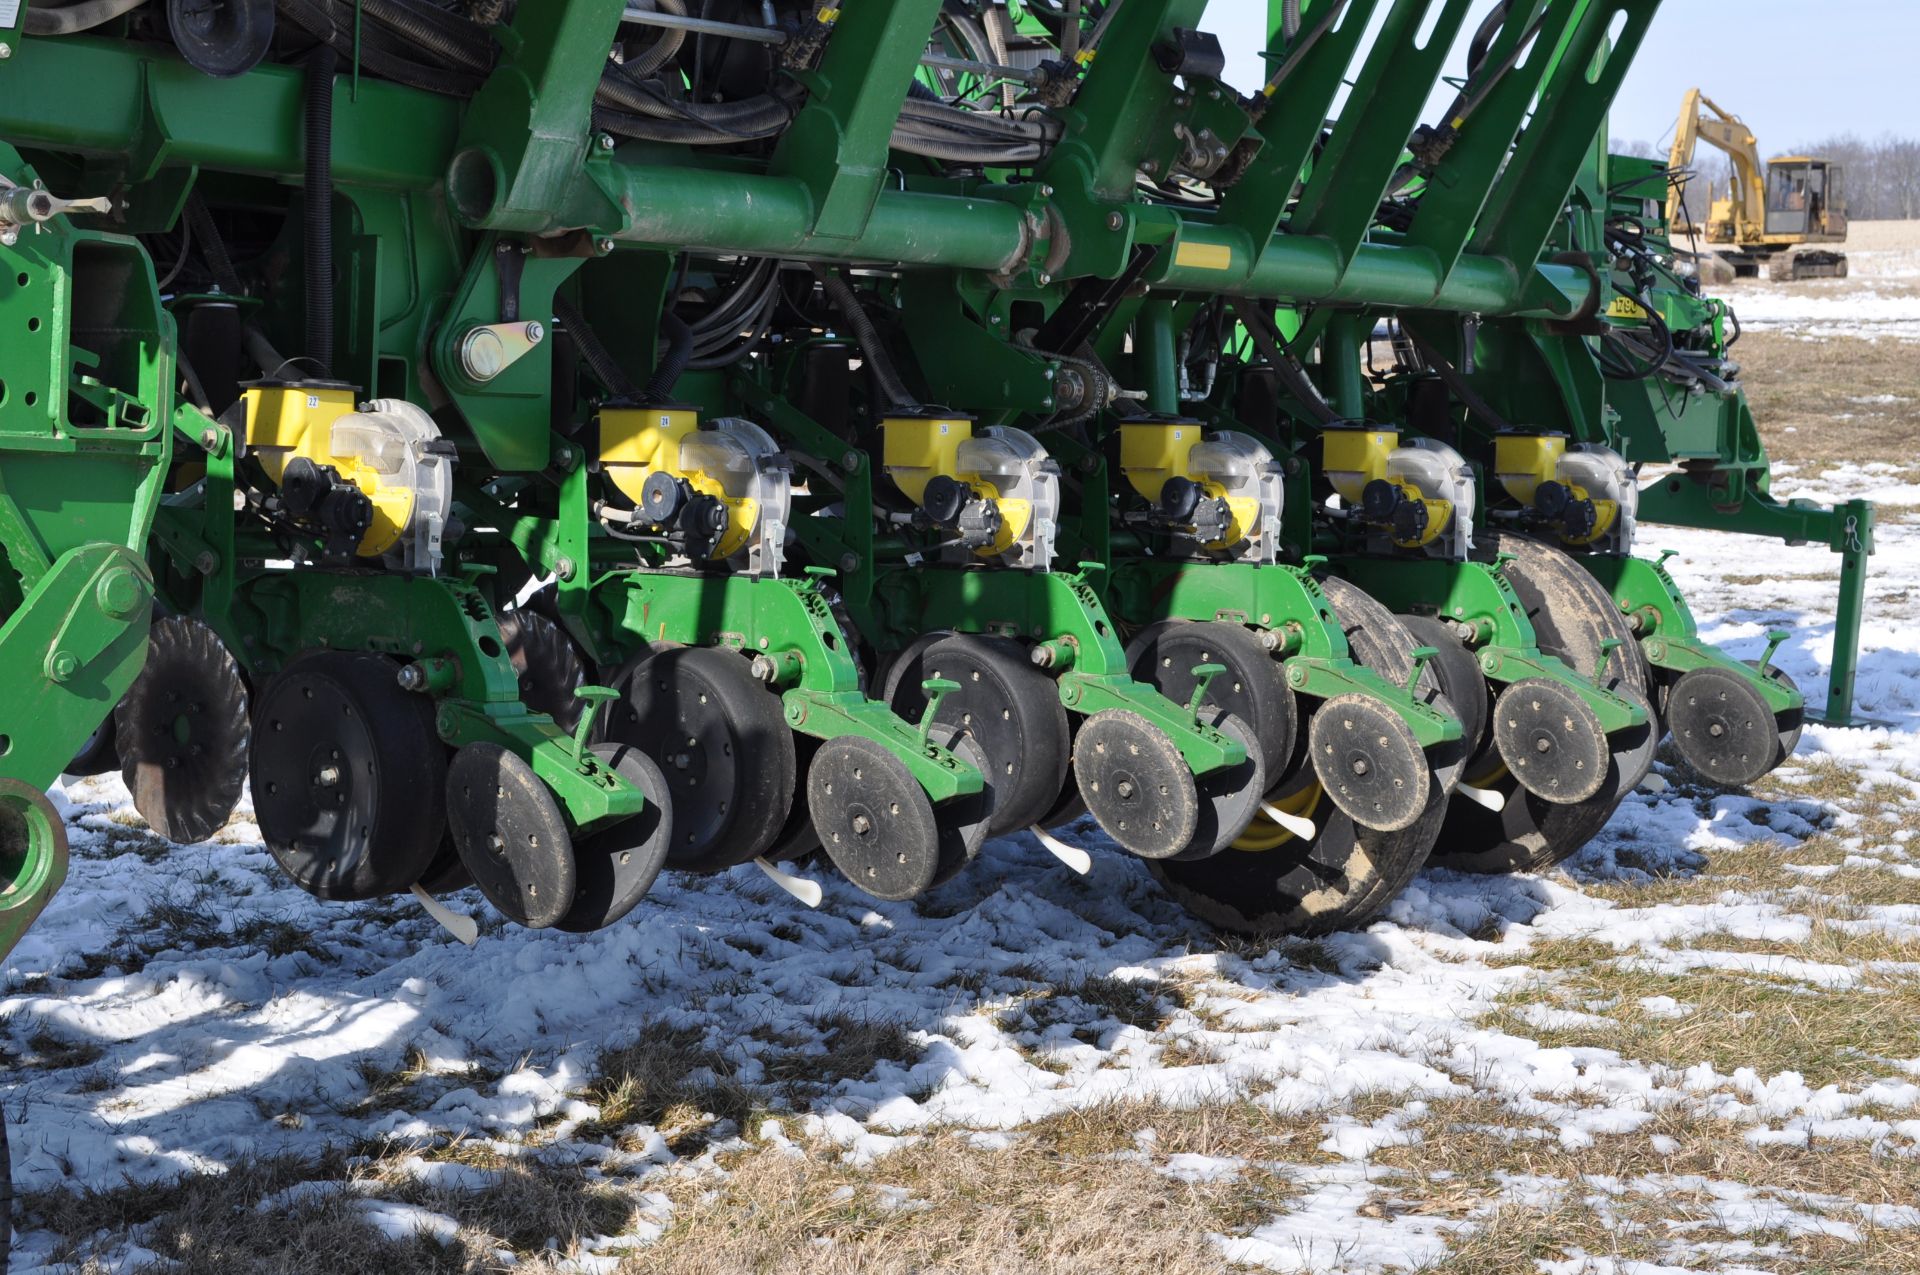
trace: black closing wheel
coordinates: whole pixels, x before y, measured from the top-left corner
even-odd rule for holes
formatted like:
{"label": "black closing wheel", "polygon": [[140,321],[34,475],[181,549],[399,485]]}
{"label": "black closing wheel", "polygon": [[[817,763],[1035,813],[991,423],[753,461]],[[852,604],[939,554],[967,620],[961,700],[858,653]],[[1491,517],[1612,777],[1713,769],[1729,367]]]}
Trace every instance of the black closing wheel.
{"label": "black closing wheel", "polygon": [[505,917],[531,929],[553,927],[574,904],[579,880],[574,850],[565,819],[550,791],[526,760],[496,743],[481,741],[464,746],[454,755],[446,780],[447,818],[460,856],[482,892]]}
{"label": "black closing wheel", "polygon": [[1132,676],[1153,686],[1176,703],[1189,704],[1197,681],[1193,669],[1216,664],[1227,670],[1210,679],[1202,703],[1238,718],[1254,735],[1267,778],[1278,781],[1294,755],[1298,726],[1296,701],[1281,665],[1251,630],[1235,623],[1162,620],[1140,630],[1126,648]]}
{"label": "black closing wheel", "polygon": [[122,776],[137,809],[159,835],[178,843],[201,842],[223,827],[246,787],[249,742],[248,695],[239,668],[217,636],[206,625],[186,617],[166,617],[153,623],[147,664],[115,710],[114,725]]}
{"label": "black closing wheel", "polygon": [[1609,754],[1605,733],[1595,712],[1578,694],[1560,682],[1537,676],[1515,682],[1500,693],[1493,708],[1493,738],[1501,760],[1528,791],[1556,804],[1574,804],[1592,798],[1606,783]]}
{"label": "black closing wheel", "polygon": [[1183,860],[1205,859],[1226,850],[1246,829],[1257,814],[1268,785],[1263,749],[1254,729],[1235,715],[1217,710],[1203,713],[1202,722],[1241,744],[1248,756],[1241,763],[1196,776],[1196,790],[1200,798],[1195,833],[1187,846],[1176,857]]}
{"label": "black closing wheel", "polygon": [[562,729],[571,732],[579,721],[585,704],[575,693],[585,681],[584,667],[578,652],[564,630],[550,618],[536,611],[521,609],[500,614],[498,623],[507,656],[517,675],[521,701],[532,710],[550,715]]}
{"label": "black closing wheel", "polygon": [[[1792,755],[1797,748],[1805,723],[1804,703],[1801,707],[1775,714],[1775,721],[1781,749],[1776,765]],[[1789,690],[1798,691],[1797,683],[1791,676],[1776,666],[1768,666],[1762,674],[1769,680]],[[1760,666],[1758,661],[1748,660],[1746,664],[1759,670]]]}
{"label": "black closing wheel", "polygon": [[879,743],[855,735],[824,741],[816,751],[807,779],[807,802],[825,853],[851,884],[879,899],[902,902],[930,889],[942,865],[941,835],[932,806],[925,792],[905,764]]}
{"label": "black closing wheel", "polygon": [[[951,880],[975,859],[991,832],[996,812],[996,788],[989,781],[979,793],[962,795],[941,803],[934,809],[940,840],[940,859],[931,885],[937,886]],[[988,762],[977,737],[960,729],[935,727],[933,738],[954,753],[956,757],[986,775]]]}
{"label": "black closing wheel", "polygon": [[603,743],[592,746],[593,753],[641,792],[647,804],[641,813],[607,827],[577,835],[572,842],[577,879],[573,902],[553,926],[564,931],[582,933],[603,929],[624,917],[640,902],[659,875],[671,849],[673,825],[670,798],[664,777],[654,761],[634,745]]}
{"label": "black closing wheel", "polygon": [[1136,713],[1121,709],[1104,709],[1085,718],[1075,735],[1073,758],[1075,780],[1084,803],[1104,831],[1126,850],[1147,860],[1174,858],[1192,845],[1199,826],[1201,800],[1193,771],[1169,736]]}
{"label": "black closing wheel", "polygon": [[1712,783],[1742,787],[1766,775],[1782,758],[1782,732],[1768,703],[1745,676],[1730,670],[1709,666],[1687,671],[1674,682],[1667,697],[1668,722],[1676,748],[1689,767]]}
{"label": "black closing wheel", "polygon": [[1612,812],[1649,770],[1659,730],[1652,708],[1650,672],[1637,639],[1609,593],[1576,559],[1557,547],[1509,532],[1484,532],[1476,536],[1476,553],[1490,559],[1507,553],[1503,573],[1523,605],[1541,650],[1591,677],[1609,640],[1620,643],[1607,658],[1599,685],[1611,693],[1649,709],[1649,724],[1606,735],[1607,760],[1602,782],[1592,794],[1574,803],[1553,802],[1523,786],[1497,755],[1484,754],[1473,762],[1464,781],[1505,797],[1504,809],[1496,811],[1464,798],[1453,801],[1432,857],[1434,864],[1482,874],[1542,870],[1573,855],[1604,827]]}
{"label": "black closing wheel", "polygon": [[1436,652],[1430,665],[1449,704],[1463,728],[1463,749],[1470,760],[1466,764],[1467,771],[1491,751],[1490,726],[1492,695],[1476,658],[1465,646],[1454,626],[1433,617],[1402,614],[1395,617],[1417,645],[1432,647]]}
{"label": "black closing wheel", "polygon": [[371,653],[323,652],[298,658],[269,683],[257,701],[250,757],[251,785],[257,821],[270,852],[298,885],[321,898],[353,902],[405,890],[428,870],[441,843],[446,823],[445,799],[446,751],[435,730],[431,699],[400,689],[393,661]]}
{"label": "black closing wheel", "polygon": [[1366,827],[1396,832],[1414,824],[1426,804],[1431,778],[1426,757],[1404,718],[1387,704],[1369,695],[1350,693],[1327,699],[1313,716],[1309,726],[1309,754],[1316,773],[1331,800],[1343,811]]}
{"label": "black closing wheel", "polygon": [[[1251,935],[1317,934],[1364,924],[1406,886],[1424,862],[1445,816],[1449,791],[1467,748],[1465,741],[1449,750],[1435,749],[1424,757],[1425,799],[1413,823],[1395,832],[1366,828],[1329,799],[1312,766],[1298,765],[1283,773],[1265,797],[1266,806],[1312,824],[1309,836],[1261,814],[1223,853],[1198,861],[1152,862],[1148,867],[1166,890],[1192,914],[1222,930]],[[1411,650],[1420,643],[1379,603],[1345,580],[1331,579],[1320,582],[1358,664],[1403,687],[1412,674]],[[1452,711],[1431,663],[1416,688],[1421,699],[1441,711]],[[1309,718],[1307,736],[1324,705]]]}
{"label": "black closing wheel", "polygon": [[797,785],[796,748],[778,697],[752,676],[747,659],[732,651],[715,648],[668,647],[655,652],[635,669],[623,688],[624,698],[602,711],[600,733],[605,741],[634,745],[654,758],[665,778],[673,817],[673,844],[667,867],[711,873],[749,862],[771,847],[786,825]]}
{"label": "black closing wheel", "polygon": [[1056,804],[1069,772],[1071,737],[1067,715],[1052,679],[1032,665],[1025,648],[1007,639],[952,633],[926,644],[916,643],[889,665],[883,690],[889,706],[906,721],[919,723],[928,704],[923,685],[928,679],[943,679],[959,684],[939,700],[935,722],[975,741],[993,807],[988,834],[1001,835],[1026,829],[1044,816]]}

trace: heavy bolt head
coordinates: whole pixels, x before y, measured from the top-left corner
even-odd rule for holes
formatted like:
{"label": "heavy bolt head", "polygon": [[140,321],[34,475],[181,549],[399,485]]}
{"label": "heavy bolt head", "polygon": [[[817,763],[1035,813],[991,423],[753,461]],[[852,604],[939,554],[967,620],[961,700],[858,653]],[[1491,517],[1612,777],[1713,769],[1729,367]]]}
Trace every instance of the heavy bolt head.
{"label": "heavy bolt head", "polygon": [[48,659],[47,668],[50,678],[55,681],[64,683],[73,677],[79,670],[79,661],[75,655],[66,651],[56,651]]}
{"label": "heavy bolt head", "polygon": [[538,322],[529,322],[525,324],[524,331],[525,338],[532,344],[539,344],[544,338],[545,333],[543,325]]}
{"label": "heavy bolt head", "polygon": [[122,568],[107,572],[99,581],[96,594],[99,607],[108,615],[116,619],[128,619],[134,616],[147,599],[147,591],[142,583],[131,570]]}
{"label": "heavy bolt head", "polygon": [[483,325],[470,331],[462,341],[459,351],[462,371],[473,380],[483,382],[491,380],[503,370],[507,363],[505,347],[498,334]]}
{"label": "heavy bolt head", "polygon": [[573,558],[563,556],[556,561],[554,567],[554,574],[560,581],[570,581],[574,578],[577,569]]}

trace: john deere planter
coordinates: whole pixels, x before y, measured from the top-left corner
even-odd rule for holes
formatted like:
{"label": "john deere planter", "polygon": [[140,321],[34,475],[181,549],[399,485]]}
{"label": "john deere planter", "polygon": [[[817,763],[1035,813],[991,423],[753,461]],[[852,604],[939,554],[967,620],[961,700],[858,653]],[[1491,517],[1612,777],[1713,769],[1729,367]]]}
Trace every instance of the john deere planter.
{"label": "john deere planter", "polygon": [[[1705,782],[1750,784],[1789,753],[1810,709],[1780,670],[1706,646],[1670,573],[1634,552],[1638,529],[1659,522],[1826,543],[1842,556],[1830,722],[1847,721],[1873,509],[1776,502],[1734,359],[1731,312],[1675,271],[1658,164],[1607,155],[1603,127],[1657,0],[1532,0],[1466,28],[1459,0],[1277,2],[1260,82],[1233,83],[1203,0],[703,4],[699,16],[618,1],[293,0],[228,4],[0,4],[0,876],[0,951],[14,943],[64,877],[62,824],[43,792],[61,773],[119,772],[155,832],[181,842],[211,838],[246,790],[271,853],[303,889],[336,900],[476,887],[516,924],[587,932],[628,918],[662,869],[712,873],[756,862],[809,902],[825,866],[878,900],[906,901],[965,874],[986,837],[1019,834],[1083,872],[1098,852],[1134,855],[1199,919],[1236,931],[1306,933],[1365,922],[1427,861],[1488,873],[1542,867],[1577,851],[1646,774],[1662,737]],[[1421,117],[1441,79],[1461,87],[1435,123]]]}

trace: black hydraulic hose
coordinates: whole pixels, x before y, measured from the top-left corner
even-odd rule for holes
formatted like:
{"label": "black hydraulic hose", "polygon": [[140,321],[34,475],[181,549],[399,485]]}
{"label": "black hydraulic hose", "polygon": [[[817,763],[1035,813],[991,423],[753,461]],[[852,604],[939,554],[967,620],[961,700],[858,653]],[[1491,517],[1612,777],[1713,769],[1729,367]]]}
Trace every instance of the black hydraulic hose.
{"label": "black hydraulic hose", "polygon": [[570,334],[581,357],[603,385],[617,396],[631,398],[637,396],[639,389],[599,339],[577,306],[567,297],[556,294],[553,304],[554,316]]}
{"label": "black hydraulic hose", "polygon": [[643,397],[648,403],[659,403],[671,401],[674,388],[691,361],[694,351],[694,342],[692,328],[672,310],[664,310],[661,319],[661,334],[667,343],[667,349],[644,388]]}
{"label": "black hydraulic hose", "polygon": [[37,36],[58,36],[74,34],[102,25],[141,6],[146,0],[84,0],[60,8],[28,7],[22,29],[25,34]]}
{"label": "black hydraulic hose", "polygon": [[877,331],[852,288],[836,273],[818,263],[813,263],[810,268],[828,297],[849,327],[883,395],[896,407],[910,407],[918,405],[894,369]]}
{"label": "black hydraulic hose", "polygon": [[[366,26],[358,52],[361,66],[370,73],[406,86],[446,96],[469,97],[477,90],[481,79],[476,73],[428,65],[408,59],[392,42],[398,38],[376,23]],[[350,20],[344,27],[334,19],[331,9],[321,0],[277,0],[278,11],[294,24],[333,49],[341,57],[352,58],[356,53]]]}
{"label": "black hydraulic hose", "polygon": [[1489,51],[1493,41],[1505,23],[1510,6],[1510,0],[1500,0],[1476,30],[1470,42],[1467,62],[1469,78],[1477,74]]}
{"label": "black hydraulic hose", "polygon": [[1489,405],[1459,371],[1416,331],[1402,320],[1401,327],[1430,368],[1439,376],[1453,394],[1472,414],[1477,416],[1496,432],[1513,429],[1512,425]]}
{"label": "black hydraulic hose", "polygon": [[404,0],[360,0],[366,16],[388,27],[411,42],[443,58],[455,67],[477,71],[489,70],[494,56],[494,44],[485,29],[465,18],[445,10]]}
{"label": "black hydraulic hose", "polygon": [[199,243],[217,286],[224,292],[235,295],[241,294],[243,289],[223,240],[219,233],[201,191],[195,190],[189,195],[185,208],[185,216],[193,237]]}
{"label": "black hydraulic hose", "polygon": [[330,45],[321,45],[308,56],[304,83],[305,181],[303,200],[306,352],[330,376],[334,353],[332,178],[332,123],[333,89],[337,57]]}
{"label": "black hydraulic hose", "polygon": [[1262,311],[1247,303],[1237,301],[1232,304],[1233,312],[1257,348],[1267,359],[1281,383],[1318,422],[1324,425],[1342,424],[1345,420],[1325,399],[1296,359],[1281,347],[1277,333]]}

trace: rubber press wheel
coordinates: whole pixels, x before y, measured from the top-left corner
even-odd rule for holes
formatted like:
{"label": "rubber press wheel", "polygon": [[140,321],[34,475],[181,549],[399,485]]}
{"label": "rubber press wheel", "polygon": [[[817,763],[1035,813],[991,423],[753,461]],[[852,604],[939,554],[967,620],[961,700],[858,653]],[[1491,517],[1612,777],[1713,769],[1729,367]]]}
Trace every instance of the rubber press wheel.
{"label": "rubber press wheel", "polygon": [[506,918],[531,929],[554,927],[573,905],[578,889],[578,870],[569,828],[551,791],[524,758],[492,741],[479,741],[460,748],[446,773],[448,823],[461,857],[482,893]]}
{"label": "rubber press wheel", "polygon": [[113,728],[123,777],[136,808],[159,835],[182,845],[205,840],[223,827],[245,789],[250,738],[247,689],[237,665],[213,630],[189,617],[165,617],[152,624],[148,661],[116,709]]}
{"label": "rubber press wheel", "polygon": [[447,827],[444,791],[448,757],[435,729],[431,699],[399,689],[394,662],[371,653],[321,652],[298,658],[268,683],[256,706],[250,758],[251,786],[257,821],[270,852],[298,885],[320,898],[341,901],[363,900],[405,890],[426,872]]}
{"label": "rubber press wheel", "polygon": [[623,688],[623,698],[602,709],[597,730],[603,741],[633,745],[654,758],[664,776],[673,816],[673,844],[666,867],[715,873],[753,860],[772,846],[786,825],[797,785],[796,748],[778,697],[752,676],[746,658],[719,648],[671,647],[656,651],[633,671]]}
{"label": "rubber press wheel", "polygon": [[1608,591],[1570,555],[1552,545],[1513,533],[1491,532],[1480,534],[1476,550],[1487,555],[1512,554],[1504,569],[1533,626],[1540,649],[1588,676],[1598,667],[1603,642],[1613,638],[1621,643],[1608,659],[1602,688],[1649,709],[1649,725],[1608,735],[1604,781],[1593,795],[1572,804],[1556,803],[1522,787],[1496,758],[1482,756],[1472,767],[1465,782],[1503,794],[1506,806],[1497,812],[1463,798],[1453,802],[1431,860],[1437,865],[1483,874],[1542,870],[1573,855],[1601,830],[1625,796],[1646,776],[1659,732],[1652,708],[1649,671],[1636,638]]}
{"label": "rubber press wheel", "polygon": [[646,806],[638,815],[573,838],[576,881],[573,902],[553,926],[566,932],[585,933],[605,928],[632,912],[651,887],[666,862],[673,842],[671,798],[663,775],[654,761],[636,746],[610,743],[595,744],[591,751],[644,795]]}
{"label": "rubber press wheel", "polygon": [[[1365,827],[1328,798],[1314,769],[1299,752],[1266,796],[1267,803],[1314,823],[1313,836],[1301,837],[1265,816],[1256,818],[1228,851],[1198,862],[1155,862],[1148,866],[1163,887],[1193,915],[1225,931],[1258,936],[1319,934],[1364,924],[1402,890],[1422,866],[1445,817],[1448,794],[1463,764],[1464,742],[1436,758],[1432,749],[1425,759],[1429,780],[1419,817],[1396,832]],[[1378,602],[1344,580],[1328,579],[1321,584],[1346,636],[1354,661],[1403,687],[1411,675],[1414,637]],[[1445,713],[1453,711],[1430,664],[1417,687],[1420,700]]]}
{"label": "rubber press wheel", "polygon": [[[907,722],[919,723],[928,704],[923,683],[938,678],[959,684],[940,699],[934,722],[976,743],[993,807],[986,832],[998,836],[1022,830],[1039,821],[1055,804],[1067,779],[1071,752],[1071,731],[1054,682],[1031,663],[1024,647],[1005,639],[969,634],[950,634],[924,644],[915,643],[890,664],[883,691],[891,708]],[[952,748],[951,738],[939,741]]]}

